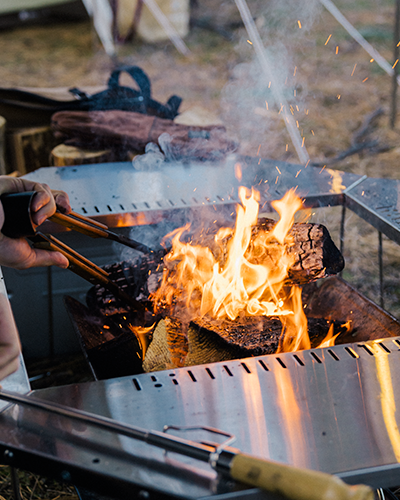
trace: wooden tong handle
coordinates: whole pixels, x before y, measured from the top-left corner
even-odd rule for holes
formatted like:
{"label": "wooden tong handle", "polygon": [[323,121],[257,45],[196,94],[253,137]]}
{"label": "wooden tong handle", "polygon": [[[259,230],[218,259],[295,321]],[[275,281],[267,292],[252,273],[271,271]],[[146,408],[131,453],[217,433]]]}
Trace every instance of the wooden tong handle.
{"label": "wooden tong handle", "polygon": [[230,466],[230,474],[232,478],[252,486],[258,487],[272,493],[278,494],[287,499],[292,500],[374,500],[374,491],[368,486],[363,484],[351,486],[345,483],[336,476],[321,472],[298,468],[261,459],[245,454],[240,453],[235,455]]}
{"label": "wooden tong handle", "polygon": [[68,215],[57,212],[52,216],[48,219],[66,227],[82,233],[92,237],[101,237],[106,238],[108,237],[107,230],[107,226],[92,220],[83,216],[76,218],[74,212]]}

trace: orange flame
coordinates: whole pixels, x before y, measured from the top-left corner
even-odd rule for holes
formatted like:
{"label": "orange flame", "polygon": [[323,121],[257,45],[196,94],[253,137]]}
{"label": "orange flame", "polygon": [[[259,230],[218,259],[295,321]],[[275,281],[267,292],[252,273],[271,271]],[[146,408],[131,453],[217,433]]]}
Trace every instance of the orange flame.
{"label": "orange flame", "polygon": [[300,287],[287,285],[288,271],[296,257],[288,251],[293,244],[293,240],[289,232],[294,222],[295,213],[302,207],[302,202],[293,189],[288,191],[282,199],[272,202],[272,206],[278,213],[280,218],[271,231],[259,230],[252,234],[252,227],[256,225],[259,207],[259,193],[253,189],[250,193],[246,188],[242,187],[238,191],[241,203],[237,206],[236,228],[221,228],[216,234],[212,243],[207,246],[182,241],[183,235],[190,230],[189,223],[166,236],[172,239],[172,250],[164,259],[165,268],[162,282],[159,288],[152,297],[156,308],[184,305],[186,312],[194,317],[207,315],[219,319],[235,320],[238,316],[279,316],[283,328],[279,351],[291,351],[310,348],[307,320],[302,304]]}

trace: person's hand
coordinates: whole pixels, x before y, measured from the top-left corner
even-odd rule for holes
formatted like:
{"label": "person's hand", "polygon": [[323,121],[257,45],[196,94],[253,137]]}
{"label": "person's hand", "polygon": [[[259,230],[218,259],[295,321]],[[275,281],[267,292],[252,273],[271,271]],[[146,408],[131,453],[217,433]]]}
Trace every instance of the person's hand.
{"label": "person's hand", "polygon": [[21,351],[19,337],[9,302],[6,296],[0,292],[0,380],[1,380],[17,370],[19,367],[19,355]]}
{"label": "person's hand", "polygon": [[[45,184],[37,183],[20,178],[16,178],[5,176],[0,176],[0,195],[4,193],[12,193],[32,191],[36,192],[31,205],[31,214],[33,223],[37,226],[41,225],[46,219],[54,214],[57,208],[64,213],[69,213],[71,210],[68,195],[61,191],[53,191]],[[67,268],[69,264],[68,259],[60,253],[41,249],[32,248],[25,238],[14,239],[6,237],[0,232],[0,266],[4,266],[19,269],[26,269],[32,267],[46,266],[55,265],[62,268]],[[0,202],[0,231],[4,223],[4,211]]]}

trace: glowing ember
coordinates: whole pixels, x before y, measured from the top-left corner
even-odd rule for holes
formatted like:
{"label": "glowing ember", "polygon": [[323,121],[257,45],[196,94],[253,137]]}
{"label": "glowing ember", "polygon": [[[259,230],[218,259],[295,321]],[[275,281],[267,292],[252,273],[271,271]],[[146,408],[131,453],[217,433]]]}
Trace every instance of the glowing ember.
{"label": "glowing ember", "polygon": [[[161,285],[152,296],[156,309],[168,307],[185,309],[190,319],[205,316],[220,320],[234,320],[239,317],[250,316],[278,316],[282,324],[281,351],[291,351],[311,348],[307,330],[307,321],[302,304],[300,287],[288,285],[288,270],[293,265],[295,256],[289,251],[294,242],[290,233],[294,221],[295,214],[302,206],[302,202],[293,190],[287,192],[283,198],[271,204],[281,217],[271,231],[260,231],[252,235],[252,228],[257,222],[259,206],[259,193],[253,189],[250,193],[246,188],[241,187],[238,194],[242,203],[237,206],[236,228],[221,228],[214,237],[212,244],[183,241],[183,236],[189,232],[190,224],[171,233],[165,238],[172,238],[172,250],[164,258],[165,268]],[[332,331],[323,342],[333,342],[333,326]]]}

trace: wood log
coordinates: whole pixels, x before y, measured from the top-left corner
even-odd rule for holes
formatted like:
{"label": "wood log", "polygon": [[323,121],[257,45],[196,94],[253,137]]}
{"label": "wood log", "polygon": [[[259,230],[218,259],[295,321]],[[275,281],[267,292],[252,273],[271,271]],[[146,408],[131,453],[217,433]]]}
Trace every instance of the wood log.
{"label": "wood log", "polygon": [[[255,316],[238,318],[234,321],[228,320],[217,320],[205,317],[196,319],[188,324],[167,317],[159,321],[153,335],[153,339],[146,354],[143,365],[144,371],[148,372],[175,368],[183,366],[190,366],[271,354],[277,352],[281,340],[283,325],[278,317]],[[338,321],[333,322],[324,318],[310,317],[308,321],[308,331],[312,347],[317,347],[325,338],[332,323],[334,327],[334,334],[347,332],[347,328]]]}
{"label": "wood log", "polygon": [[[289,233],[293,239],[293,243],[288,249],[288,253],[294,255],[295,261],[288,271],[288,281],[294,284],[302,285],[324,277],[340,273],[344,267],[344,259],[341,253],[331,238],[329,233],[325,226],[320,224],[308,223],[294,223]],[[276,224],[276,221],[266,218],[259,218],[257,225],[253,226],[252,231],[252,240],[263,231],[271,231]],[[251,242],[249,249],[251,249],[252,243]]]}
{"label": "wood log", "polygon": [[50,154],[50,164],[57,167],[66,166],[70,166],[86,164],[90,164],[110,162],[114,159],[111,150],[89,150],[64,144],[60,144],[53,148]]}

